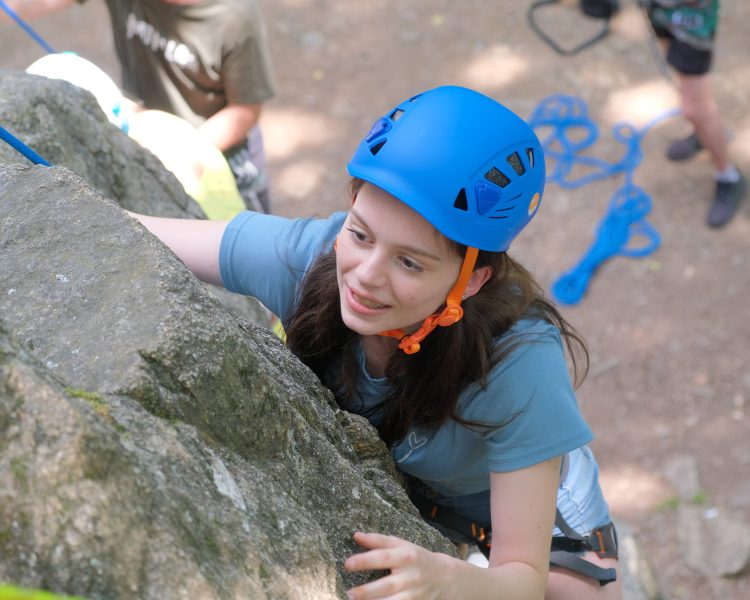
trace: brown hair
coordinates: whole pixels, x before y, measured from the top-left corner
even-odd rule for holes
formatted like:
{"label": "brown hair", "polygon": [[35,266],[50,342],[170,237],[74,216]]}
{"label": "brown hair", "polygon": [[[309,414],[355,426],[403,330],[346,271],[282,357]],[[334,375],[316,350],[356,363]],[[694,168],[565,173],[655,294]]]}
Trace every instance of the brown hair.
{"label": "brown hair", "polygon": [[[400,442],[415,425],[438,427],[450,419],[471,427],[500,427],[506,423],[480,423],[463,419],[456,411],[461,391],[474,382],[483,387],[491,370],[529,337],[507,336],[498,341],[521,318],[538,318],[549,322],[559,330],[571,358],[576,384],[584,379],[588,364],[588,354],[583,339],[548,300],[529,272],[507,254],[480,251],[476,267],[490,266],[493,274],[477,294],[463,301],[464,317],[451,327],[437,327],[423,343],[419,353],[408,355],[396,350],[387,362],[386,375],[393,390],[384,403],[384,417],[377,427],[381,436],[389,445]],[[332,251],[319,257],[305,278],[300,299],[287,329],[287,344],[293,352],[333,389],[341,408],[347,408],[355,392],[359,373],[354,350],[359,335],[346,327],[341,318],[335,253]],[[363,182],[355,179],[351,185],[353,198]],[[457,255],[463,256],[466,247],[453,243]],[[340,365],[332,380],[329,371],[332,364]]]}

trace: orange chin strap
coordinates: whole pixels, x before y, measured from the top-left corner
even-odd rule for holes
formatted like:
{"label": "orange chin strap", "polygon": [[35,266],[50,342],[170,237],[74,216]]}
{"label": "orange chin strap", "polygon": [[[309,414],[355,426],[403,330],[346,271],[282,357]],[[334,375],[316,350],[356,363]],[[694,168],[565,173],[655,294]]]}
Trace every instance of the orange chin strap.
{"label": "orange chin strap", "polygon": [[446,305],[440,313],[436,313],[427,317],[417,331],[409,335],[402,329],[395,329],[382,332],[377,335],[396,338],[400,340],[399,347],[407,354],[414,354],[421,349],[420,343],[438,326],[447,327],[456,323],[463,317],[463,310],[461,304],[463,294],[474,269],[478,255],[478,248],[468,247],[457,281],[449,293],[446,301]]}

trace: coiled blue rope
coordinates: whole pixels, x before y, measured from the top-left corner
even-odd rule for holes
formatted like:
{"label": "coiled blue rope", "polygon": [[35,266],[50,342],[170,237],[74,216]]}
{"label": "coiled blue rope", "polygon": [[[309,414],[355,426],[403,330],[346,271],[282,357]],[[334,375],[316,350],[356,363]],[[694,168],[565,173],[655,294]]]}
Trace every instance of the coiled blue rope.
{"label": "coiled blue rope", "polygon": [[1,126],[0,127],[0,138],[20,153],[29,160],[35,164],[49,167],[51,164],[46,160],[8,131]]}
{"label": "coiled blue rope", "polygon": [[44,48],[46,52],[52,54],[57,52],[52,47],[23,20],[2,0],[0,0],[0,8],[4,10],[8,15],[12,19],[31,37],[40,45]]}
{"label": "coiled blue rope", "polygon": [[[643,189],[633,184],[634,173],[642,159],[641,139],[657,123],[678,114],[677,110],[669,111],[653,119],[640,130],[627,123],[614,124],[613,136],[626,147],[619,161],[611,163],[598,158],[579,154],[596,142],[599,136],[598,126],[589,117],[585,102],[579,98],[557,94],[542,100],[532,113],[528,123],[535,129],[550,128],[549,134],[539,137],[547,159],[553,159],[553,170],[547,180],[567,189],[580,187],[599,179],[624,174],[625,181],[610,200],[607,211],[597,227],[596,238],[577,265],[559,277],[552,285],[552,295],[561,304],[573,305],[579,303],[587,290],[594,272],[604,262],[615,256],[644,257],[656,250],[662,242],[659,233],[647,220],[652,204],[651,199]],[[573,179],[572,172],[577,166],[592,170],[587,174]],[[639,247],[632,242],[639,238],[643,241]]]}

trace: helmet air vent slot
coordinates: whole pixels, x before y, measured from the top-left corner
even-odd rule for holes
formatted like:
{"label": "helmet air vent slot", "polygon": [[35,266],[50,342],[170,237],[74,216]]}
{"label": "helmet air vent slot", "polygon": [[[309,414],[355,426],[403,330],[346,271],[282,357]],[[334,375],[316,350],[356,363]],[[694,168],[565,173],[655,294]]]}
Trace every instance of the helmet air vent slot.
{"label": "helmet air vent slot", "polygon": [[514,152],[505,158],[507,162],[513,169],[518,176],[525,174],[525,168],[521,161],[520,157],[518,152]]}
{"label": "helmet air vent slot", "polygon": [[375,144],[369,148],[370,151],[373,156],[376,155],[380,151],[387,141],[387,139],[384,139]]}
{"label": "helmet air vent slot", "polygon": [[535,164],[534,148],[526,148],[526,152],[529,164],[531,168],[534,168]]}
{"label": "helmet air vent slot", "polygon": [[389,116],[390,119],[395,122],[396,121],[404,114],[404,110],[396,108]]}
{"label": "helmet air vent slot", "polygon": [[453,205],[456,209],[464,211],[468,211],[468,206],[466,190],[462,187],[457,195]]}
{"label": "helmet air vent slot", "polygon": [[485,179],[497,185],[502,188],[506,187],[510,183],[510,179],[495,167],[492,167],[485,175]]}
{"label": "helmet air vent slot", "polygon": [[383,117],[375,122],[372,126],[370,130],[365,137],[365,141],[369,143],[382,136],[389,131],[392,127],[391,122],[387,118]]}

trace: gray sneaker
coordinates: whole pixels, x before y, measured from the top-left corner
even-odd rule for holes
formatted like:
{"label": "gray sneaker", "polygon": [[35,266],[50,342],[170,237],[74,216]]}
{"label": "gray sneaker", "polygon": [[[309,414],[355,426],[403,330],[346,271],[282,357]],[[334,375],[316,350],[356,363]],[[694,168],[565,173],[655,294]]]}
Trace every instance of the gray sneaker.
{"label": "gray sneaker", "polygon": [[684,161],[689,159],[696,155],[702,148],[702,144],[694,132],[686,138],[674,142],[669,146],[666,152],[666,155],[669,160],[676,161]]}
{"label": "gray sneaker", "polygon": [[740,174],[739,180],[731,183],[718,181],[716,185],[716,193],[715,198],[707,214],[707,224],[711,227],[717,228],[726,225],[734,216],[740,203],[747,193],[747,180]]}

